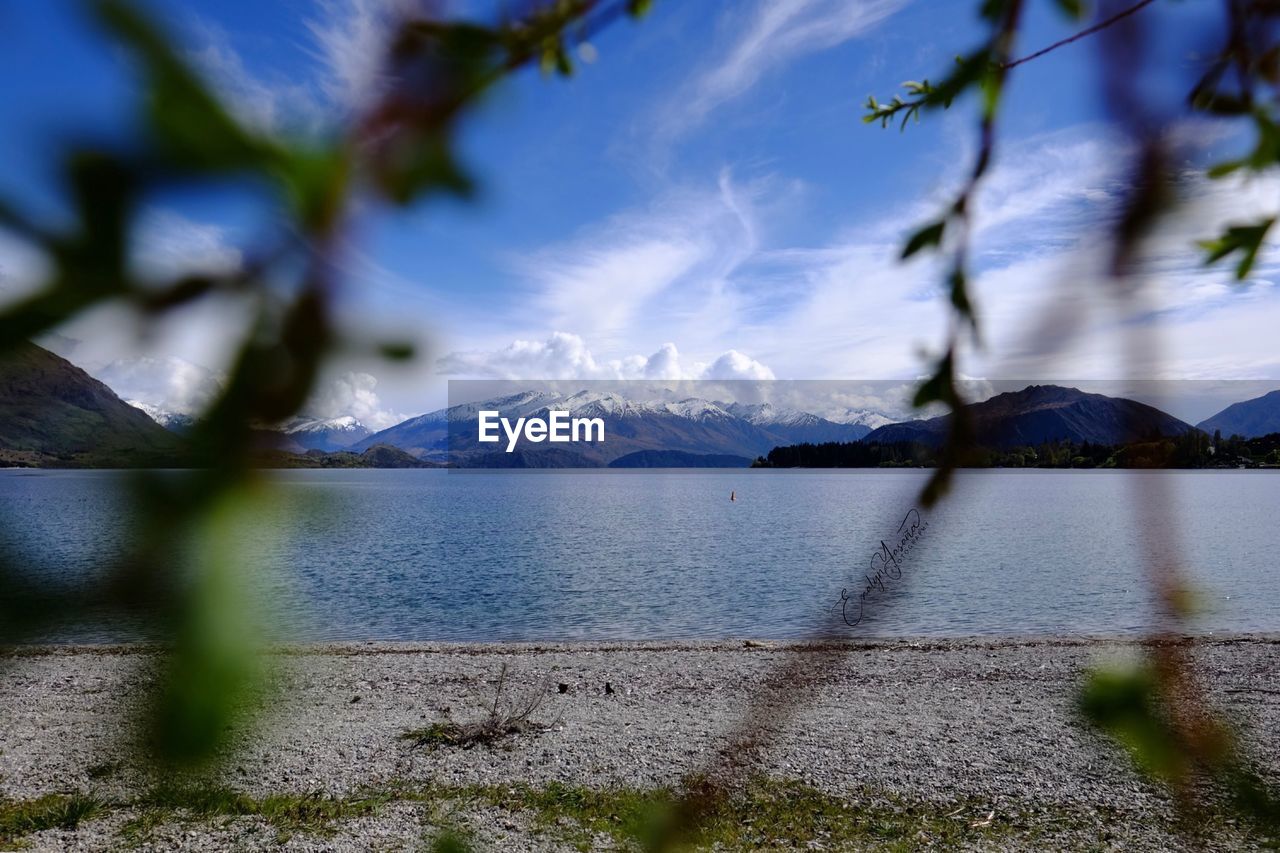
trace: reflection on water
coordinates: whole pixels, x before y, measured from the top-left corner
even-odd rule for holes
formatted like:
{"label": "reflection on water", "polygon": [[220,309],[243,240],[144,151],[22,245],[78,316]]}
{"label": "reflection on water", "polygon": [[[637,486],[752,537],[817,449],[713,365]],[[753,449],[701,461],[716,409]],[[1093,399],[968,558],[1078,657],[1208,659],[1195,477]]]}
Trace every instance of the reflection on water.
{"label": "reflection on water", "polygon": [[[862,591],[873,554],[892,538],[926,471],[516,471],[348,470],[279,472],[275,511],[246,533],[277,637],[303,641],[423,640],[474,641],[592,639],[788,638],[805,635],[838,611],[842,589]],[[1270,514],[1280,503],[1280,476],[1268,471],[982,471],[964,473],[955,499],[926,514],[928,528],[901,566],[901,575],[867,598],[864,618],[850,636],[1085,634],[1131,633],[1146,628],[1149,610],[1139,559],[1139,537],[1177,531],[1205,609],[1196,626],[1205,633],[1280,630],[1280,575],[1275,568],[1277,533]],[[51,582],[73,585],[91,577],[124,546],[130,508],[120,473],[96,471],[1,471],[0,476],[0,549],[42,554]],[[1129,505],[1135,477],[1168,477],[1182,512],[1167,530],[1136,531]],[[49,639],[106,641],[144,637],[146,627],[114,621],[71,629]]]}

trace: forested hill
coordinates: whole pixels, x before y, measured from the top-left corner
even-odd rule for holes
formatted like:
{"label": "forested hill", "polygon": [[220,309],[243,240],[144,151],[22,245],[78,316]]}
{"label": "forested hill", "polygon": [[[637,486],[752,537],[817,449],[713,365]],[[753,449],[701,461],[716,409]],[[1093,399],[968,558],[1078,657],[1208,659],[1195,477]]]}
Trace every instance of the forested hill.
{"label": "forested hill", "polygon": [[182,440],[156,423],[144,412],[122,401],[111,389],[66,360],[32,343],[21,343],[0,357],[0,463],[11,465],[59,465],[105,467],[132,467],[170,464],[179,457]]}
{"label": "forested hill", "polygon": [[[1001,450],[977,449],[965,460],[964,467],[1107,468],[1195,468],[1280,467],[1280,433],[1249,439],[1220,439],[1216,445],[1211,437],[1198,430],[1184,435],[1124,445],[1065,442],[1050,442]],[[766,456],[756,460],[755,467],[817,468],[936,467],[941,452],[936,445],[910,441],[885,442],[863,441],[846,443],[802,444],[775,448]]]}

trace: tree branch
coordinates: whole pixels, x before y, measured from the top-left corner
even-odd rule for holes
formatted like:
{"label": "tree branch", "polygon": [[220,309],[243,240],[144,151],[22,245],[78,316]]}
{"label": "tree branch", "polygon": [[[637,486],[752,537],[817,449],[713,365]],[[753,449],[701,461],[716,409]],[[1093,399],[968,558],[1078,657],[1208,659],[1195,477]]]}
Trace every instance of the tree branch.
{"label": "tree branch", "polygon": [[1045,55],[1053,51],[1092,35],[1113,25],[1123,19],[1136,13],[1155,1],[1153,0],[1140,0],[1140,1],[1108,18],[1067,38],[1063,39],[1024,57],[1004,63],[1001,67],[1002,70],[1008,70]]}

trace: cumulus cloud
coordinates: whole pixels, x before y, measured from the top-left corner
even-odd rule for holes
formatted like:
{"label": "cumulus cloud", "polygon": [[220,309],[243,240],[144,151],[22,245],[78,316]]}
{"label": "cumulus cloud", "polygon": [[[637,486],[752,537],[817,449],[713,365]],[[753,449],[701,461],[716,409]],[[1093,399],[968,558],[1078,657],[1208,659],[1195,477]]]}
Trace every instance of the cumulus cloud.
{"label": "cumulus cloud", "polygon": [[378,431],[394,425],[406,419],[407,415],[389,410],[382,402],[377,392],[378,380],[370,373],[349,371],[336,376],[321,386],[308,403],[307,414],[314,417],[327,419],[351,415],[355,417],[371,430]]}
{"label": "cumulus cloud", "polygon": [[704,372],[704,378],[720,380],[741,379],[770,380],[775,378],[773,372],[766,366],[744,354],[735,350],[731,350],[718,357]]}
{"label": "cumulus cloud", "polygon": [[633,355],[616,359],[596,359],[581,336],[557,331],[544,341],[517,340],[500,349],[487,351],[453,352],[438,360],[437,366],[439,373],[466,378],[514,379],[657,379],[676,380],[699,379],[773,379],[774,375],[768,367],[736,350],[730,350],[717,357],[709,366],[695,362],[684,366],[675,343],[667,342],[649,356]]}
{"label": "cumulus cloud", "polygon": [[[174,356],[144,356],[114,361],[92,373],[122,398],[176,414],[197,415],[206,410],[222,391],[226,378],[204,367]],[[383,403],[377,392],[378,380],[370,373],[347,371],[321,382],[304,410],[305,416],[325,419],[352,415],[376,432],[403,421],[408,415],[393,411]]]}
{"label": "cumulus cloud", "polygon": [[144,403],[173,413],[195,415],[205,410],[221,391],[223,378],[208,369],[175,356],[143,357],[117,360],[94,372],[95,377],[106,384],[121,398]]}

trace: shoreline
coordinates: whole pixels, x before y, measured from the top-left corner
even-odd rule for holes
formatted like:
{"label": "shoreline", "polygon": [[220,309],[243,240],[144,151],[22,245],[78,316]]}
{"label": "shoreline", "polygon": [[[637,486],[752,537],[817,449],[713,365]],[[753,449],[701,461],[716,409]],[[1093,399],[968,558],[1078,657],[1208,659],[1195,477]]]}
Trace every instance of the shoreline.
{"label": "shoreline", "polygon": [[[1125,752],[1083,724],[1075,710],[1076,691],[1088,666],[1133,658],[1141,646],[1138,638],[982,638],[847,641],[811,646],[761,642],[534,644],[321,644],[278,648],[266,657],[269,685],[256,727],[243,730],[226,762],[203,783],[234,793],[232,812],[209,813],[209,798],[160,799],[155,778],[136,758],[125,721],[157,682],[155,646],[11,647],[0,652],[0,801],[28,803],[45,796],[92,795],[111,805],[73,829],[46,829],[23,837],[36,850],[95,850],[132,844],[143,849],[279,849],[279,833],[287,833],[286,849],[362,851],[375,836],[388,849],[416,849],[445,823],[465,829],[477,850],[623,849],[607,816],[646,798],[663,798],[704,767],[738,725],[750,703],[768,699],[767,677],[794,654],[813,654],[803,682],[787,685],[781,701],[802,690],[793,717],[766,722],[769,739],[752,763],[760,801],[804,808],[793,820],[838,812],[849,820],[815,828],[816,849],[881,849],[886,842],[873,835],[840,835],[900,820],[906,847],[920,831],[949,849],[1098,849],[1144,850],[1249,849],[1250,839],[1238,826],[1213,824],[1214,837],[1190,846],[1179,839],[1168,793],[1135,772]],[[1184,640],[1214,702],[1240,727],[1242,742],[1268,779],[1280,779],[1280,634],[1249,634]],[[503,671],[510,699],[540,696],[533,718],[540,728],[472,748],[415,745],[403,737],[445,721],[472,721],[489,706]],[[300,823],[265,810],[290,798],[330,803],[334,815]],[[728,839],[725,850],[755,847]],[[142,836],[130,835],[149,814]]]}
{"label": "shoreline", "polygon": [[[1143,646],[1151,642],[1146,634],[1078,634],[942,636],[922,635],[855,638],[779,639],[744,637],[713,639],[492,641],[370,640],[298,641],[263,644],[263,655],[282,656],[326,655],[334,656],[444,654],[508,654],[598,652],[685,652],[760,649],[778,652],[797,651],[912,649],[923,651],[948,651],[974,648],[1001,649],[1034,646],[1054,647]],[[154,655],[167,650],[164,644],[149,642],[38,642],[26,644],[0,645],[0,660],[7,658],[82,655]],[[1280,632],[1249,632],[1212,634],[1181,633],[1158,642],[1194,646],[1247,644],[1280,645]]]}

